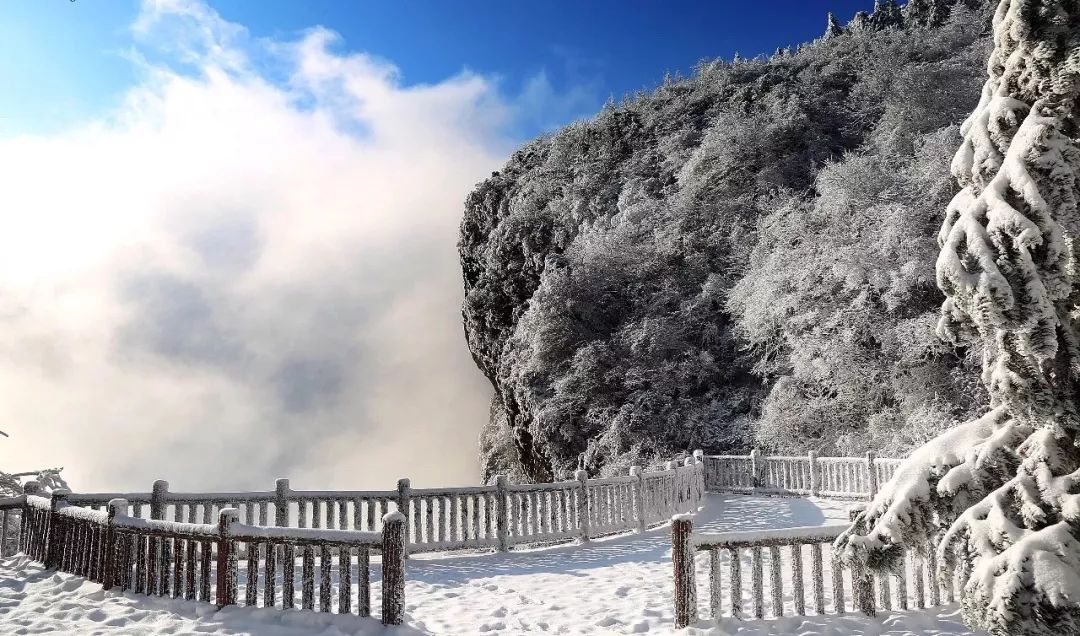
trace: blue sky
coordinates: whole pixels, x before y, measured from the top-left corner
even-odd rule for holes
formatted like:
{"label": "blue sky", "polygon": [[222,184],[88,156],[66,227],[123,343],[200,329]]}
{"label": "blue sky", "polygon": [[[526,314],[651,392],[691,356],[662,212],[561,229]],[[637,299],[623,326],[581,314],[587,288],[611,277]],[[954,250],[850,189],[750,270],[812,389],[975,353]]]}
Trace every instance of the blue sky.
{"label": "blue sky", "polygon": [[[830,10],[847,20],[856,10],[872,8],[871,0],[726,0],[713,2],[616,0],[526,2],[499,0],[450,1],[346,2],[335,0],[284,1],[216,0],[210,4],[224,19],[246,27],[255,38],[294,39],[305,30],[320,25],[341,34],[340,50],[365,52],[394,63],[404,84],[434,83],[466,70],[498,79],[499,89],[509,96],[541,97],[543,112],[525,112],[513,124],[514,137],[528,136],[596,110],[608,97],[656,85],[667,71],[687,73],[700,58],[730,57],[737,51],[748,57],[816,37],[823,31],[825,13]],[[139,3],[131,0],[4,0],[0,7],[0,135],[52,131],[113,108],[126,89],[138,82],[139,66],[132,60],[150,54],[133,43],[131,25],[139,11]]]}

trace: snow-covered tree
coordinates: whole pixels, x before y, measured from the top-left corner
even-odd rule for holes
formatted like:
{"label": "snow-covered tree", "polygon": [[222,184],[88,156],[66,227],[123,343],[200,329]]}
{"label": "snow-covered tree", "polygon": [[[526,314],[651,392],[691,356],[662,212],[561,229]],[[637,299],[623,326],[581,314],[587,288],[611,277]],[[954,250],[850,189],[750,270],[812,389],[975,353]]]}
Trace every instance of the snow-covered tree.
{"label": "snow-covered tree", "polygon": [[944,529],[939,551],[946,564],[954,567],[963,587],[964,616],[970,625],[999,634],[1080,633],[1080,417],[1080,352],[1076,322],[1080,317],[1080,276],[1077,252],[1080,248],[1080,151],[1076,118],[1080,96],[1080,2],[1073,0],[1001,0],[994,18],[994,46],[980,103],[961,127],[964,139],[951,167],[962,189],[948,206],[939,238],[938,285],[946,296],[937,332],[947,340],[980,348],[983,359],[983,381],[991,396],[990,409],[983,417],[951,429],[912,454],[897,475],[838,542],[846,557],[876,567],[893,567],[904,543],[922,547]]}
{"label": "snow-covered tree", "polygon": [[841,35],[843,31],[840,25],[832,12],[829,12],[827,16],[827,27],[823,37],[827,39]]}
{"label": "snow-covered tree", "polygon": [[874,10],[870,17],[871,22],[875,28],[881,29],[900,26],[902,22],[902,12],[895,0],[875,0],[875,5]]}

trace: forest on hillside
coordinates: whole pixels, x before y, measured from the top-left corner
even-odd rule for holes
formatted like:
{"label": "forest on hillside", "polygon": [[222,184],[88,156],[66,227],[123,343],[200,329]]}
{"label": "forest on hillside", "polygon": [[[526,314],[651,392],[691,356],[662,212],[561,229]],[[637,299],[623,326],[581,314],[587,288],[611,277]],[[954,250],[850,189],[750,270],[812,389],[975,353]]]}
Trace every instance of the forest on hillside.
{"label": "forest on hillside", "polygon": [[989,50],[992,4],[975,0],[882,0],[843,26],[829,16],[821,39],[764,58],[702,61],[690,78],[669,77],[657,88],[610,103],[596,116],[525,144],[467,198],[459,245],[465,290],[463,313],[466,338],[474,359],[493,386],[490,420],[480,440],[485,477],[501,472],[532,481],[565,478],[579,466],[601,475],[693,447],[718,452],[758,447],[777,453],[858,454],[874,448],[881,455],[901,456],[956,422],[971,419],[988,400],[979,379],[979,351],[938,339],[935,329],[944,297],[934,282],[937,237],[946,206],[958,189],[948,167],[960,139],[959,125],[978,102]]}

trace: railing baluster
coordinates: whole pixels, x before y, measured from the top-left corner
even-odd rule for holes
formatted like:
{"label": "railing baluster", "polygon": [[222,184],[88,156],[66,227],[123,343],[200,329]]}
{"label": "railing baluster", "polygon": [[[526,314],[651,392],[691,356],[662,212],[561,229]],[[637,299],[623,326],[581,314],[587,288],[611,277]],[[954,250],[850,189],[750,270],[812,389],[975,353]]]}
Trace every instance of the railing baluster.
{"label": "railing baluster", "polygon": [[257,593],[260,544],[256,543],[246,543],[247,553],[247,564],[245,594],[245,605],[248,607],[257,607]]}
{"label": "railing baluster", "polygon": [[370,592],[370,548],[363,546],[358,549],[358,612],[361,617],[366,617],[370,616],[371,603]]}
{"label": "railing baluster", "polygon": [[143,535],[137,535],[135,573],[136,581],[134,591],[139,594],[147,594],[147,538]]}
{"label": "railing baluster", "polygon": [[173,542],[172,551],[174,559],[173,566],[172,588],[171,597],[180,599],[183,595],[183,582],[182,582],[184,563],[184,555],[182,551],[182,539],[174,537]]}
{"label": "railing baluster", "polygon": [[803,555],[802,544],[796,543],[790,546],[792,561],[792,590],[795,614],[802,616],[806,616],[804,592],[803,567]]}
{"label": "railing baluster", "polygon": [[825,613],[824,576],[823,569],[823,557],[821,543],[813,543],[811,546],[812,572],[814,600],[814,607],[817,615],[821,615]]}
{"label": "railing baluster", "polygon": [[763,570],[762,555],[762,547],[756,546],[751,549],[752,563],[752,569],[751,574],[753,611],[754,617],[759,619],[764,618]]}
{"label": "railing baluster", "polygon": [[340,546],[338,550],[338,614],[351,614],[351,593],[352,587],[351,576],[352,560],[350,547],[346,546]]}
{"label": "railing baluster", "polygon": [[200,545],[200,583],[199,600],[205,602],[211,602],[211,567],[213,556],[213,543],[209,541],[202,541]]}
{"label": "railing baluster", "polygon": [[742,581],[742,573],[740,553],[737,548],[732,547],[728,549],[730,576],[730,585],[729,589],[731,614],[733,618],[741,618],[743,614]]}
{"label": "railing baluster", "polygon": [[302,609],[309,610],[314,610],[314,552],[311,545],[305,545],[302,549]]}
{"label": "railing baluster", "polygon": [[721,564],[720,551],[716,548],[709,549],[710,565],[710,583],[709,587],[710,605],[710,615],[713,620],[719,620],[722,615],[722,587]]}
{"label": "railing baluster", "polygon": [[283,609],[290,609],[294,608],[295,594],[294,586],[295,576],[294,568],[295,564],[295,550],[293,544],[287,542],[283,547],[282,578],[282,605]]}
{"label": "railing baluster", "polygon": [[878,575],[878,580],[879,604],[883,610],[892,610],[892,604],[890,579],[891,575],[887,572],[883,572]]}
{"label": "railing baluster", "polygon": [[839,614],[845,614],[846,608],[843,575],[843,567],[840,561],[833,557],[831,564],[831,574],[833,594],[833,605],[834,613]]}
{"label": "railing baluster", "polygon": [[777,618],[784,616],[781,564],[781,554],[778,546],[773,545],[769,547],[770,561],[770,580],[771,601],[773,616]]}
{"label": "railing baluster", "polygon": [[189,600],[193,600],[197,597],[195,596],[196,566],[196,542],[188,538],[185,542],[185,557],[186,565],[184,591],[184,599]]}
{"label": "railing baluster", "polygon": [[264,583],[263,598],[263,607],[268,608],[274,608],[276,605],[276,559],[278,550],[272,541],[265,544],[264,557],[264,570],[263,579]]}
{"label": "railing baluster", "polygon": [[332,554],[329,544],[323,543],[320,547],[320,612],[329,613],[332,611],[332,601],[331,597],[332,585],[331,575],[332,565]]}
{"label": "railing baluster", "polygon": [[908,555],[907,550],[901,559],[901,566],[899,572],[896,576],[897,586],[897,598],[900,610],[908,610],[908,587],[907,583]]}

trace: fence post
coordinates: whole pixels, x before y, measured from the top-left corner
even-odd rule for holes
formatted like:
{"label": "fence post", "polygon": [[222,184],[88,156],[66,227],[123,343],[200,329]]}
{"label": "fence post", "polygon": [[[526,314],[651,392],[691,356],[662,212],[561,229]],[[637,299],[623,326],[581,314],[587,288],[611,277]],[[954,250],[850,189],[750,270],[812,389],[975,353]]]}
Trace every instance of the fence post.
{"label": "fence post", "polygon": [[760,451],[756,448],[752,449],[750,454],[752,478],[752,487],[755,489],[761,487],[761,473],[764,466],[760,459]]}
{"label": "fence post", "polygon": [[508,517],[507,490],[508,480],[505,475],[497,475],[495,479],[495,485],[496,491],[495,495],[496,531],[499,552],[507,552],[509,547],[508,532]]}
{"label": "fence post", "polygon": [[66,501],[69,491],[65,489],[59,489],[52,492],[46,543],[46,552],[45,567],[49,569],[57,569],[63,549],[64,538],[59,531],[59,510]]}
{"label": "fence post", "polygon": [[151,496],[150,509],[151,519],[161,520],[165,519],[166,498],[168,494],[169,484],[167,480],[156,480],[153,484]]}
{"label": "fence post", "polygon": [[579,523],[579,535],[581,542],[589,542],[591,538],[591,527],[589,512],[588,489],[588,473],[584,470],[578,470],[575,474],[575,478],[579,483],[577,506],[577,511]]}
{"label": "fence post", "polygon": [[406,517],[400,510],[386,514],[383,518],[382,573],[382,624],[399,625],[403,622],[406,554]]}
{"label": "fence post", "polygon": [[697,496],[698,502],[704,496],[706,479],[706,470],[704,452],[700,449],[695,449],[692,454],[695,459],[695,463],[697,466],[698,475],[697,480],[697,487],[698,491]]}
{"label": "fence post", "polygon": [[[151,566],[150,587],[157,587],[156,592],[160,594],[168,589],[168,564],[171,560],[170,547],[170,541],[163,538],[151,538],[149,542],[150,557],[154,564]],[[151,519],[162,520],[166,519],[167,500],[169,489],[169,483],[165,480],[156,480],[153,484],[151,493],[150,510]],[[153,576],[156,570],[158,576]]]}
{"label": "fence post", "polygon": [[878,484],[877,473],[875,463],[876,455],[872,450],[866,453],[866,462],[868,474],[869,494],[869,500],[873,500],[876,496],[878,491]]}
{"label": "fence post", "polygon": [[224,508],[219,511],[218,531],[217,574],[217,594],[216,603],[219,609],[227,605],[235,605],[237,598],[237,565],[236,542],[231,538],[232,532],[232,524],[237,523],[239,519],[239,510],[235,508]]}
{"label": "fence post", "polygon": [[694,550],[692,542],[692,517],[688,513],[672,516],[672,558],[674,569],[674,601],[675,625],[678,630],[696,621],[696,586],[694,564]]}
{"label": "fence post", "polygon": [[119,583],[117,575],[117,556],[120,549],[117,545],[117,540],[115,532],[115,520],[117,516],[127,517],[128,513],[128,500],[120,498],[109,500],[107,507],[108,517],[106,529],[105,550],[103,572],[103,589],[110,590]]}
{"label": "fence post", "polygon": [[685,509],[684,512],[691,513],[695,511],[696,505],[694,494],[696,487],[695,483],[697,474],[696,457],[691,455],[684,460],[685,474],[685,483],[679,487],[686,493]]}
{"label": "fence post", "polygon": [[[398,479],[397,488],[398,493],[397,498],[397,510],[401,512],[405,519],[404,532],[406,546],[409,542],[410,530],[409,518],[410,519],[411,482],[409,478]],[[408,551],[406,548],[406,556]]]}
{"label": "fence post", "polygon": [[288,496],[290,492],[290,481],[286,478],[278,478],[275,483],[275,525],[279,527],[288,527],[289,523],[289,505]]}
{"label": "fence post", "polygon": [[820,490],[820,477],[817,452],[811,449],[808,454],[810,477],[810,496],[817,496]]}
{"label": "fence post", "polygon": [[637,526],[638,532],[645,532],[647,527],[647,521],[644,506],[644,478],[642,474],[642,470],[640,466],[631,466],[629,475],[635,478],[632,486],[634,498],[634,503],[637,519]]}
{"label": "fence post", "polygon": [[[18,545],[18,549],[29,554],[31,524],[29,522],[30,512],[29,503],[25,502],[20,515],[20,521]],[[41,496],[43,493],[43,489],[39,481],[33,480],[28,480],[23,487],[23,494],[26,496]]]}

